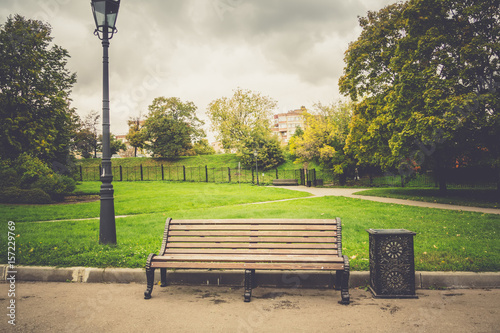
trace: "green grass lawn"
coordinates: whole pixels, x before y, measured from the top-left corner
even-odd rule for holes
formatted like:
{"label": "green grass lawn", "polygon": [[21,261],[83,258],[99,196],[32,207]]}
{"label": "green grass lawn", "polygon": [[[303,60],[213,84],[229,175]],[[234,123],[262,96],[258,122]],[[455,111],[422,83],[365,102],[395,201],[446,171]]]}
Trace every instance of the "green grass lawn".
{"label": "green grass lawn", "polygon": [[497,198],[496,189],[448,189],[445,196],[441,196],[438,189],[408,188],[380,188],[362,191],[355,193],[361,195],[394,198],[430,202],[449,204],[467,206],[494,208],[500,208],[500,203]]}
{"label": "green grass lawn", "polygon": [[[158,251],[161,244],[165,218],[170,217],[176,219],[201,218],[343,218],[343,253],[351,257],[351,267],[355,270],[365,270],[369,269],[368,234],[365,229],[374,228],[383,229],[404,228],[415,232],[415,261],[417,270],[438,271],[500,271],[500,216],[496,215],[422,208],[373,202],[343,197],[321,197],[261,204],[239,205],[244,202],[254,202],[262,197],[261,201],[300,195],[298,192],[271,188],[232,184],[177,183],[149,182],[133,182],[115,185],[117,215],[129,212],[136,215],[116,219],[118,246],[100,245],[98,241],[99,220],[69,221],[35,223],[23,222],[16,216],[24,216],[24,221],[33,221],[25,211],[31,211],[39,219],[49,219],[51,213],[58,211],[59,216],[79,218],[87,214],[84,203],[60,205],[34,206],[0,206],[6,234],[8,220],[16,221],[16,260],[22,265],[86,266],[91,267],[143,267],[149,253]],[[5,237],[0,242],[1,259],[6,262],[7,246]],[[93,194],[96,190],[93,184],[86,183],[78,187],[84,192]],[[96,205],[91,216],[98,216],[98,203],[89,203]]]}
{"label": "green grass lawn", "polygon": [[[249,184],[227,184],[179,182],[145,181],[141,182],[113,182],[115,193],[115,215],[130,215],[189,210],[200,208],[205,208],[284,199],[310,196],[308,193],[272,188],[253,186]],[[75,204],[31,205],[16,205],[0,204],[0,214],[7,221],[26,222],[99,217],[100,209],[100,200],[90,202],[83,202]],[[101,182],[84,182],[77,186],[77,192],[85,194],[99,194]]]}

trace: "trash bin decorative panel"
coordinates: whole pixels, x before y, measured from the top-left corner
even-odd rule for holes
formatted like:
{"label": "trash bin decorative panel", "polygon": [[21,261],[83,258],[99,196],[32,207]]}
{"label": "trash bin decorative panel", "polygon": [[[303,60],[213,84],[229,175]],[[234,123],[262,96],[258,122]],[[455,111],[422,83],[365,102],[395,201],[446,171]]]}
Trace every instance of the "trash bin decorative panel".
{"label": "trash bin decorative panel", "polygon": [[380,298],[418,298],[415,294],[415,279],[414,256],[413,238],[416,233],[402,229],[368,229],[369,237],[370,273],[370,288],[374,296]]}

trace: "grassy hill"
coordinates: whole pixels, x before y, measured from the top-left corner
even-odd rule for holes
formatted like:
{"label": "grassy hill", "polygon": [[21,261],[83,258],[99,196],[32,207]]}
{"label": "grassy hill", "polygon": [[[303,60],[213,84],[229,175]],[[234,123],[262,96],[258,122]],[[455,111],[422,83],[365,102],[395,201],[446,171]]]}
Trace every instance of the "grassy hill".
{"label": "grassy hill", "polygon": [[[179,157],[174,159],[154,158],[140,157],[120,158],[112,159],[113,166],[131,167],[146,166],[154,166],[158,165],[171,166],[183,166],[190,167],[207,166],[210,168],[221,168],[223,167],[238,168],[238,157],[234,154],[218,154],[214,155],[207,155],[187,156]],[[100,166],[102,160],[98,158],[96,159],[90,158],[88,159],[82,159],[77,161],[77,165],[84,167]],[[287,160],[277,168],[281,170],[301,169],[301,164],[294,164],[292,160]]]}

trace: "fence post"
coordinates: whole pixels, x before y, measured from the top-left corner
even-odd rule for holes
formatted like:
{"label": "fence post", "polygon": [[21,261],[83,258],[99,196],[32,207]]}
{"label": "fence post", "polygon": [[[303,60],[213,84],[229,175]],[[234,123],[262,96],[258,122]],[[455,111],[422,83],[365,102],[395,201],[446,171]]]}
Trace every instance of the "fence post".
{"label": "fence post", "polygon": [[209,166],[205,165],[205,171],[206,181],[208,184],[208,167]]}
{"label": "fence post", "polygon": [[231,181],[231,170],[229,166],[228,168],[228,176],[229,184]]}
{"label": "fence post", "polygon": [[140,165],[140,171],[141,181],[143,181],[143,168],[141,163]]}
{"label": "fence post", "polygon": [[183,166],[183,180],[186,181],[186,169],[184,165]]}
{"label": "fence post", "polygon": [[83,176],[82,167],[80,164],[79,168],[80,172],[80,178],[82,182],[83,180]]}
{"label": "fence post", "polygon": [[164,168],[163,164],[161,164],[161,168],[162,182],[164,179]]}
{"label": "fence post", "polygon": [[122,171],[122,167],[120,164],[119,169],[120,177],[120,181],[123,181]]}
{"label": "fence post", "polygon": [[279,179],[278,169],[276,167],[276,179]]}

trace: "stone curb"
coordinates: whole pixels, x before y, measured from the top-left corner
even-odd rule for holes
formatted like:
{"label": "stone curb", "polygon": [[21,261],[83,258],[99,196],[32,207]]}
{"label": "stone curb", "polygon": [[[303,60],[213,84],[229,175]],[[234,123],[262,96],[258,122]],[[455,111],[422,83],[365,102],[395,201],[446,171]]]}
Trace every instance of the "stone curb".
{"label": "stone curb", "polygon": [[[59,282],[104,283],[135,283],[146,284],[145,270],[138,268],[134,269],[126,268],[96,268],[80,267],[58,268],[43,266],[17,266],[14,273],[10,270],[8,265],[0,265],[0,281],[5,281],[14,274],[16,281]],[[439,288],[500,288],[500,273],[494,272],[475,273],[471,272],[423,272],[416,272],[415,278],[416,288],[420,289]],[[335,276],[335,272],[302,271],[298,273],[287,271],[257,271],[256,277],[258,286],[320,288],[327,287]],[[173,270],[168,270],[167,277],[170,284],[185,285],[213,285],[244,286],[244,275],[242,271]],[[350,288],[363,287],[369,285],[369,271],[355,271],[350,273]],[[160,273],[158,268],[155,272],[155,280],[159,281]]]}

